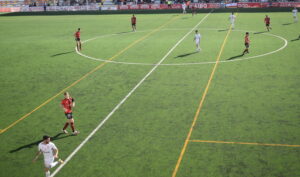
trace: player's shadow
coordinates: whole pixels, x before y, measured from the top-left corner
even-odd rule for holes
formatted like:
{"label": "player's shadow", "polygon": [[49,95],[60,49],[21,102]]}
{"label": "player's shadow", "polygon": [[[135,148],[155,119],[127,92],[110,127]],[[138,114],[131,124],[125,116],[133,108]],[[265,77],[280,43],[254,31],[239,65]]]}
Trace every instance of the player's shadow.
{"label": "player's shadow", "polygon": [[300,38],[297,38],[292,40],[290,41],[292,42],[300,40]]}
{"label": "player's shadow", "polygon": [[115,35],[124,34],[128,33],[132,33],[134,31],[125,31],[127,32],[123,32],[115,33]]}
{"label": "player's shadow", "polygon": [[228,29],[221,29],[223,30],[218,30],[218,32],[228,31]]}
{"label": "player's shadow", "polygon": [[261,34],[269,31],[262,31],[260,32],[255,32],[252,34]]}
{"label": "player's shadow", "polygon": [[199,52],[190,52],[192,53],[187,53],[180,55],[179,55],[173,58],[181,58],[186,57],[197,53]]}
{"label": "player's shadow", "polygon": [[68,52],[58,53],[51,56],[52,57],[54,57],[67,54],[72,53],[75,51],[70,51]]}
{"label": "player's shadow", "polygon": [[286,23],[281,25],[286,25],[284,26],[289,25],[294,24],[292,23]]}
{"label": "player's shadow", "polygon": [[[10,153],[14,153],[26,148],[31,148],[38,145],[41,141],[42,143],[42,140],[38,140],[38,141],[33,142],[29,144],[24,145],[17,148],[9,151]],[[61,139],[67,138],[73,136],[72,134],[64,136],[60,136],[64,134],[65,133],[58,133],[58,134],[52,137],[51,136],[51,141],[55,141]]]}
{"label": "player's shadow", "polygon": [[241,54],[239,55],[238,55],[231,57],[225,60],[233,60],[240,57],[244,56],[245,55]]}

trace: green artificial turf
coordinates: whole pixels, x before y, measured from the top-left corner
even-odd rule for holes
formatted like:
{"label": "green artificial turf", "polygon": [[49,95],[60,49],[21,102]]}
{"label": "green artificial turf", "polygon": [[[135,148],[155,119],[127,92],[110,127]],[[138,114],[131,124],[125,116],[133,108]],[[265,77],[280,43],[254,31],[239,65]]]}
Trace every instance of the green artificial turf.
{"label": "green artificial turf", "polygon": [[[1,16],[0,68],[1,106],[0,129],[4,129],[104,62],[99,59],[107,60],[132,44],[135,44],[112,60],[120,63],[108,63],[68,89],[77,102],[74,111],[75,126],[80,132],[79,136],[59,135],[66,119],[59,105],[63,95],[61,94],[4,132],[0,133],[0,177],[36,177],[44,175],[42,157],[35,163],[31,162],[37,150],[37,144],[44,134],[55,136],[54,142],[60,150],[59,154],[62,159],[66,159],[70,154],[97,126],[166,54],[186,34],[208,14],[202,13],[193,17],[189,14],[153,14],[137,15],[137,32],[131,32],[130,19],[131,15],[21,16]],[[158,66],[151,74],[113,114],[109,119],[60,171],[56,176],[61,177],[73,176],[78,177],[92,176],[119,177],[171,177],[201,99],[229,28],[228,13],[211,13],[197,28],[202,35],[201,44],[202,52],[196,53],[193,41],[194,32],[187,36],[165,59],[162,66]],[[270,13],[272,28],[271,32],[265,32],[263,20],[266,13],[238,13],[234,31],[230,31],[229,35],[197,121],[191,136],[191,140],[201,140],[300,145],[299,131],[300,121],[300,94],[299,45],[299,23],[293,23],[292,14],[285,12]],[[177,174],[178,177],[206,177],[229,176],[258,177],[275,176],[294,177],[300,175],[300,147],[263,146],[232,144],[222,144],[190,142],[184,155]],[[92,60],[76,54],[73,33],[80,26],[82,41],[93,39],[83,44],[82,53],[98,59]],[[244,56],[240,56],[244,48],[244,32],[250,32],[250,53]],[[269,55],[256,57],[279,49],[286,44],[282,37],[289,43],[284,49]]]}

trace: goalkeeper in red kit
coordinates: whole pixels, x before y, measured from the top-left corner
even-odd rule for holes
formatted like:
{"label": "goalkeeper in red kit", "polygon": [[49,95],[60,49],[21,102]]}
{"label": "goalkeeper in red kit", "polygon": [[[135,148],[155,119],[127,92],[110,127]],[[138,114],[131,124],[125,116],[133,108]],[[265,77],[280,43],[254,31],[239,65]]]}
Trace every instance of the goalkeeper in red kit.
{"label": "goalkeeper in red kit", "polygon": [[69,125],[69,123],[72,129],[73,135],[77,135],[79,132],[75,130],[74,119],[73,120],[72,110],[75,106],[75,102],[74,98],[70,97],[70,94],[67,92],[65,92],[64,95],[65,98],[61,101],[61,106],[64,111],[65,115],[67,119],[67,120],[62,130],[63,132],[67,134],[68,133],[66,129]]}
{"label": "goalkeeper in red kit", "polygon": [[269,18],[267,14],[264,20],[267,30],[270,31],[270,29],[272,29],[270,25],[270,16]]}

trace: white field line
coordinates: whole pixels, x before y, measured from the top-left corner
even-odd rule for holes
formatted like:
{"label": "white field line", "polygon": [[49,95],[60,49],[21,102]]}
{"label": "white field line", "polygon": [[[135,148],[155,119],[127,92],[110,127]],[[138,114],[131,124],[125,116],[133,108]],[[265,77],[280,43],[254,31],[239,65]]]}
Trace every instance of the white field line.
{"label": "white field line", "polygon": [[[282,50],[288,45],[288,41],[284,38],[280,36],[274,34],[268,33],[264,33],[261,35],[266,35],[275,37],[280,39],[284,41],[284,45],[279,48],[273,51],[272,51],[262,54],[254,56],[243,58],[231,60],[222,60],[218,62],[222,63],[233,62],[239,61],[252,59],[261,57],[265,56],[278,52]],[[143,63],[127,62],[111,61],[99,58],[92,57],[87,55],[83,54],[76,50],[77,54],[81,55],[83,57],[93,60],[97,61],[108,62],[116,64],[138,65],[147,66],[152,65],[156,65],[158,64],[150,63]],[[213,64],[217,63],[214,61],[208,62],[208,61],[206,62],[199,62],[187,63],[163,64],[159,64],[162,66],[180,66],[195,65],[209,64]],[[82,42],[84,43],[100,38],[108,37],[110,36],[121,35],[119,34],[107,34],[109,35],[100,36],[89,39]],[[167,29],[162,29],[162,31],[176,30],[185,30],[188,28],[165,28]],[[222,29],[212,28],[198,28],[201,30],[220,30]],[[235,30],[232,32],[238,32],[236,31],[243,32],[250,32],[255,33],[255,31],[239,30]],[[146,30],[144,31],[136,31],[139,32],[145,32],[150,30]],[[125,33],[123,34],[128,34],[126,33]]]}
{"label": "white field line", "polygon": [[201,21],[197,24],[184,36],[174,45],[160,61],[143,77],[138,83],[117,105],[100,123],[80,144],[65,160],[65,162],[61,165],[54,171],[50,177],[54,177],[71,159],[88,141],[104,124],[120,107],[132,94],[157,68],[170,54],[183,40],[199,26],[211,13],[211,12],[204,17],[203,17]]}

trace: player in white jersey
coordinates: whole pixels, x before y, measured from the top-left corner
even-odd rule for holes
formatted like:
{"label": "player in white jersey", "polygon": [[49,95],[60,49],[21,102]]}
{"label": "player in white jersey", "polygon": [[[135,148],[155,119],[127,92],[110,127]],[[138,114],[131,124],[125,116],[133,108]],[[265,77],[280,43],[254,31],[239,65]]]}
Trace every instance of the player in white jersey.
{"label": "player in white jersey", "polygon": [[196,44],[196,51],[200,52],[199,51],[201,50],[200,46],[201,34],[197,32],[199,31],[197,29],[195,32],[194,40]]}
{"label": "player in white jersey", "polygon": [[[50,177],[50,173],[49,169],[54,167],[59,163],[63,164],[62,163],[64,162],[60,159],[59,159],[58,158],[58,150],[54,143],[50,142],[50,137],[48,136],[43,136],[43,140],[38,146],[38,151],[36,156],[33,161],[34,162],[37,160],[41,153],[42,154],[43,152],[44,158],[45,171],[46,177]],[[54,162],[54,159],[58,159],[59,160]]]}
{"label": "player in white jersey", "polygon": [[182,5],[183,13],[184,14],[186,14],[186,7],[187,7],[185,2],[184,1]]}
{"label": "player in white jersey", "polygon": [[232,13],[229,17],[230,22],[231,24],[233,30],[235,26],[235,21],[236,17],[233,12]]}
{"label": "player in white jersey", "polygon": [[298,16],[297,15],[298,11],[296,7],[295,6],[293,10],[292,11],[295,24],[297,21],[298,23]]}

